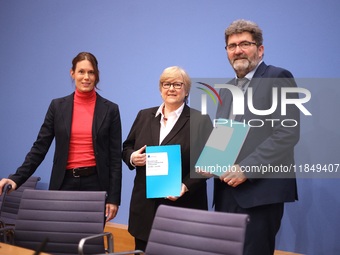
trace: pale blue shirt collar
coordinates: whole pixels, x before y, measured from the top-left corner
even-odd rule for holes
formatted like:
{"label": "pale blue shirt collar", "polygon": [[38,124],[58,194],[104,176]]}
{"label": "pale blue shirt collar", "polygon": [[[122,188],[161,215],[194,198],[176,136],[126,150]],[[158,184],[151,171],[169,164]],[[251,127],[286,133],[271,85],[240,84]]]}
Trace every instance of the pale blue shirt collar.
{"label": "pale blue shirt collar", "polygon": [[[250,82],[259,66],[263,61],[262,59],[255,68],[247,74],[245,76],[246,79],[247,77],[248,81],[245,85],[243,90],[244,94],[248,88],[248,87],[250,83]],[[236,79],[238,79],[236,75],[235,78]]]}
{"label": "pale blue shirt collar", "polygon": [[[262,59],[255,68],[247,74],[246,73],[245,78],[248,78],[246,79],[251,80],[253,77],[260,64],[264,61]],[[237,79],[237,76],[234,77]]]}

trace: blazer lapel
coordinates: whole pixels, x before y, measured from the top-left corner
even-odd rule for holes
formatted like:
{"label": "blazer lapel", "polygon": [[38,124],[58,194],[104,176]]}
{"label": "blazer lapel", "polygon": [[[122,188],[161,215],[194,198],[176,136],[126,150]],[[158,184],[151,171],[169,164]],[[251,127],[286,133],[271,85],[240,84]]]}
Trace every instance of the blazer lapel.
{"label": "blazer lapel", "polygon": [[104,120],[107,113],[108,107],[105,103],[105,99],[103,98],[98,94],[97,95],[95,109],[94,114],[94,118],[92,128],[93,134],[97,134]]}
{"label": "blazer lapel", "polygon": [[161,115],[158,115],[156,118],[155,116],[158,109],[159,108],[155,108],[155,110],[150,114],[152,114],[151,119],[151,131],[152,143],[155,145],[159,145],[160,129],[160,121]]}
{"label": "blazer lapel", "polygon": [[178,119],[176,123],[170,132],[164,139],[161,144],[164,145],[169,143],[183,127],[190,119],[190,108],[186,105],[185,105],[181,114]]}
{"label": "blazer lapel", "polygon": [[[227,93],[224,100],[225,100],[225,108],[223,116],[220,117],[222,118],[229,119],[229,117],[231,113],[233,101],[233,97],[231,92],[228,90],[227,89]],[[236,79],[232,79],[228,84],[231,84],[236,86]]]}
{"label": "blazer lapel", "polygon": [[70,137],[71,128],[72,122],[73,109],[73,105],[74,93],[72,93],[72,94],[66,97],[65,97],[64,101],[61,102],[60,109],[61,109],[60,112],[62,116],[64,126],[66,130],[68,137]]}
{"label": "blazer lapel", "polygon": [[249,86],[253,88],[253,95],[255,94],[258,87],[260,86],[261,80],[267,67],[267,65],[263,62],[262,62],[256,71],[253,77],[253,78],[250,83]]}

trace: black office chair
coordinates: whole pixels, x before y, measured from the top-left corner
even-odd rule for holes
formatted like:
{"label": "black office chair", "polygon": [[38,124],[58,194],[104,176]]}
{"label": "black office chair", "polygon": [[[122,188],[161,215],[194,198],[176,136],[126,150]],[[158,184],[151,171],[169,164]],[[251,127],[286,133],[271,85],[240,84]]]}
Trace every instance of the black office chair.
{"label": "black office chair", "polygon": [[59,191],[25,189],[23,193],[15,225],[14,240],[15,245],[27,248],[34,250],[38,250],[41,245],[46,244],[43,252],[54,254],[78,254],[78,248],[80,240],[85,237],[96,235],[98,238],[89,240],[82,249],[87,254],[96,254],[105,252],[104,241],[103,237],[107,237],[108,253],[113,251],[112,237],[111,233],[103,233],[104,226],[105,206],[106,192]]}
{"label": "black office chair", "polygon": [[2,220],[5,225],[15,225],[15,223],[17,216],[21,199],[23,191],[26,189],[36,189],[37,184],[40,179],[42,178],[34,176],[31,176],[30,178],[17,189],[7,194],[6,199],[3,203],[1,211],[1,222]]}
{"label": "black office chair", "polygon": [[[215,254],[232,255],[242,255],[246,228],[249,219],[248,215],[217,212],[198,210],[161,205],[158,209],[153,223],[146,249],[145,254],[149,255],[153,254],[158,255],[172,255],[176,254],[185,255],[211,255]],[[129,251],[125,252],[111,253],[116,255],[129,254],[137,254],[142,251]]]}

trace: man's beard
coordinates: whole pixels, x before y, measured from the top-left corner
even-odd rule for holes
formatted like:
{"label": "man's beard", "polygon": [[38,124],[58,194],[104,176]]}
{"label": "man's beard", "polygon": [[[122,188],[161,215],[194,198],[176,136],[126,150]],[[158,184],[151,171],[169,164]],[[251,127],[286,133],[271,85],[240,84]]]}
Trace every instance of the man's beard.
{"label": "man's beard", "polygon": [[235,61],[234,61],[232,65],[234,69],[238,72],[244,72],[248,71],[249,68],[251,63],[250,62],[248,59],[239,59]]}

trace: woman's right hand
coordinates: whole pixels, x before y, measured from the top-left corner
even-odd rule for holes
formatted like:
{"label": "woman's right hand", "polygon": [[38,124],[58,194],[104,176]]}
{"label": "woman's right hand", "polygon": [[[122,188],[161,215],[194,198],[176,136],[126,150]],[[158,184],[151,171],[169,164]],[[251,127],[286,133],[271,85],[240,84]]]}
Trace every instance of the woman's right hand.
{"label": "woman's right hand", "polygon": [[17,184],[12,180],[11,179],[3,178],[2,180],[1,178],[0,185],[0,195],[2,195],[3,189],[4,188],[6,184],[10,184],[11,186],[11,190],[8,192],[10,192],[16,189],[17,188]]}
{"label": "woman's right hand", "polygon": [[135,166],[142,166],[146,165],[146,156],[145,152],[146,146],[145,144],[144,146],[140,148],[140,149],[136,151],[131,154],[131,163]]}

